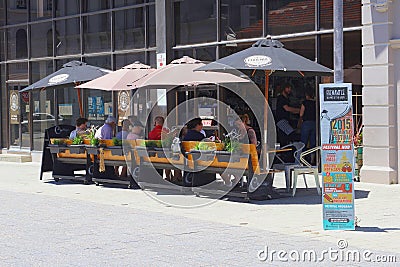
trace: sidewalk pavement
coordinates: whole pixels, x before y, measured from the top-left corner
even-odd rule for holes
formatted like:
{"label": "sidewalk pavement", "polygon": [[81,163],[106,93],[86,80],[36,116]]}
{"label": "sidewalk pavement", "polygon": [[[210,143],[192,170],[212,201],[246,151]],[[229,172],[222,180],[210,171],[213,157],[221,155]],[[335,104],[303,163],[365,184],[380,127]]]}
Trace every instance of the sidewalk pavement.
{"label": "sidewalk pavement", "polygon": [[[302,180],[298,182],[300,188],[295,198],[291,197],[251,203],[246,203],[218,200],[209,205],[198,208],[177,208],[166,205],[154,200],[146,193],[141,190],[133,190],[66,182],[54,183],[51,177],[51,172],[45,173],[42,181],[38,180],[40,165],[36,163],[0,163],[0,191],[17,192],[53,197],[61,197],[71,201],[76,200],[105,205],[122,206],[134,210],[138,210],[193,219],[209,223],[222,224],[254,230],[267,231],[290,236],[294,239],[301,238],[329,243],[335,246],[338,240],[343,239],[347,241],[350,247],[393,253],[400,253],[400,185],[389,185],[369,184],[360,182],[355,183],[356,197],[355,203],[356,215],[360,220],[359,226],[356,231],[323,231],[322,226],[322,211],[321,198],[317,195],[312,175],[308,177],[309,191],[301,190]],[[284,187],[284,175],[278,174],[275,179],[275,186]],[[178,196],[182,198],[195,198],[195,196]]]}

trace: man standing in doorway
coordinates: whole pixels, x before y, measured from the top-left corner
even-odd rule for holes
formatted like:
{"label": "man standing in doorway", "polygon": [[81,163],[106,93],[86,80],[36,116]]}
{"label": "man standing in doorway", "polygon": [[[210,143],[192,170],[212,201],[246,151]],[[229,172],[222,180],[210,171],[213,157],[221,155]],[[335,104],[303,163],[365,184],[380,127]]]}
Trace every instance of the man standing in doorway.
{"label": "man standing in doorway", "polygon": [[293,136],[295,132],[294,128],[290,125],[290,114],[299,114],[300,109],[295,107],[290,106],[289,95],[291,94],[292,86],[288,83],[283,86],[281,94],[277,98],[276,113],[276,117],[277,135],[278,141],[282,146],[286,145],[291,141],[293,141],[295,137]]}

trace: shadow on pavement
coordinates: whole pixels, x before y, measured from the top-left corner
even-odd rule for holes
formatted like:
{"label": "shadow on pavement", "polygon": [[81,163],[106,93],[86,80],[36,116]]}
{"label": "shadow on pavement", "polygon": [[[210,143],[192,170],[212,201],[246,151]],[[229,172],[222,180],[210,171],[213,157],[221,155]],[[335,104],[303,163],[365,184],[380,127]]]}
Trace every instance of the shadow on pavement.
{"label": "shadow on pavement", "polygon": [[356,227],[355,229],[356,231],[367,232],[380,232],[395,231],[399,231],[400,229],[400,228],[387,228],[371,227]]}

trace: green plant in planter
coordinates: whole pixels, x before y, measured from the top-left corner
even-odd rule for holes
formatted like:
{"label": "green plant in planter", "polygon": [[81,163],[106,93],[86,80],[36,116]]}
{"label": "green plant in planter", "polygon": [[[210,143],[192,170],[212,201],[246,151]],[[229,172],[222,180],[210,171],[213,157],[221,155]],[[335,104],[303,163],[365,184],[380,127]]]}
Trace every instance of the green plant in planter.
{"label": "green plant in planter", "polygon": [[94,146],[98,146],[100,142],[101,141],[97,138],[95,138],[96,127],[94,126],[92,126],[89,130],[89,134],[88,132],[87,137],[90,141],[90,145]]}
{"label": "green plant in planter", "polygon": [[170,134],[165,134],[165,135],[161,137],[163,137],[161,141],[161,146],[164,148],[170,149],[173,142],[174,136]]}
{"label": "green plant in planter", "polygon": [[112,140],[114,146],[122,146],[122,140],[118,139],[119,138],[114,137]]}
{"label": "green plant in planter", "polygon": [[240,152],[241,147],[241,143],[239,141],[233,140],[228,141],[230,142],[225,143],[224,149],[229,152],[232,153],[236,153]]}
{"label": "green plant in planter", "polygon": [[64,144],[64,140],[59,139],[55,139],[54,141],[53,139],[53,144],[56,145],[63,145]]}
{"label": "green plant in planter", "polygon": [[215,150],[215,147],[213,147],[209,144],[204,142],[200,142],[196,144],[194,148],[194,150]]}
{"label": "green plant in planter", "polygon": [[83,138],[81,136],[77,136],[73,139],[72,144],[75,145],[79,145],[83,143]]}
{"label": "green plant in planter", "polygon": [[152,148],[156,147],[160,147],[160,146],[159,142],[158,142],[154,140],[146,140],[145,145],[145,146],[149,148],[154,147]]}

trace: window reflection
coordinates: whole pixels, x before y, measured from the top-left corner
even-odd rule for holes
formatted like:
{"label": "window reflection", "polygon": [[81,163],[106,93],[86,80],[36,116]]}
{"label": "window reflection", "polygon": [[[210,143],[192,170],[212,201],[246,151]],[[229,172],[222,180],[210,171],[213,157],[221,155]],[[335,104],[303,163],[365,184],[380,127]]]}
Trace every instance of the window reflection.
{"label": "window reflection", "polygon": [[34,57],[38,57],[51,56],[53,55],[52,26],[51,22],[45,22],[47,23],[43,23],[32,25],[31,28],[31,56]]}
{"label": "window reflection", "polygon": [[115,46],[118,50],[134,48],[144,48],[145,44],[144,14],[144,8],[135,8],[137,9],[132,9],[115,12]]}
{"label": "window reflection", "polygon": [[133,5],[145,3],[145,0],[114,0],[114,7],[124,7],[129,5]]}
{"label": "window reflection", "polygon": [[80,10],[80,1],[78,0],[54,0],[55,6],[56,17],[61,17],[71,15],[79,14]]}
{"label": "window reflection", "polygon": [[52,16],[52,12],[53,0],[37,0],[33,1],[30,1],[30,17],[32,21],[37,20],[49,18],[53,17]]}
{"label": "window reflection", "polygon": [[9,28],[8,31],[8,58],[9,60],[16,59],[27,58],[28,51],[27,44],[27,35],[26,28],[24,27],[18,27],[14,28]]}
{"label": "window reflection", "polygon": [[109,12],[105,14],[101,14],[84,17],[83,21],[84,41],[84,52],[87,53],[106,51],[110,51],[111,46],[110,37],[111,33],[110,32],[110,19]]}
{"label": "window reflection", "polygon": [[6,45],[4,41],[4,35],[5,31],[4,30],[0,30],[0,61],[4,61],[5,60],[5,56],[4,52],[5,52]]}
{"label": "window reflection", "polygon": [[109,55],[107,56],[90,57],[86,57],[84,60],[87,64],[103,68],[107,69],[111,69],[111,56]]}
{"label": "window reflection", "polygon": [[148,43],[148,47],[155,47],[156,45],[156,24],[155,9],[155,5],[151,5],[147,7],[149,11],[148,15],[149,19],[148,20],[148,34],[149,38]]}
{"label": "window reflection", "polygon": [[[344,27],[361,26],[361,0],[350,0],[348,1],[343,1],[343,23]],[[320,2],[320,25],[321,29],[333,29],[333,0],[325,0]]]}
{"label": "window reflection", "polygon": [[8,0],[7,5],[7,23],[10,25],[14,24],[27,22],[28,17],[27,8],[27,1],[25,0],[16,0],[18,1],[12,0]]}
{"label": "window reflection", "polygon": [[97,11],[108,9],[110,8],[109,1],[100,1],[86,0],[82,0],[82,11],[83,13]]}
{"label": "window reflection", "polygon": [[261,0],[232,1],[228,0],[221,0],[221,40],[233,40],[237,39],[250,38],[262,36],[263,27],[262,16],[262,11],[263,9]]}
{"label": "window reflection", "polygon": [[135,62],[136,61],[138,61],[144,64],[146,64],[145,58],[145,54],[143,53],[133,53],[131,54],[124,54],[116,55],[115,57],[116,65],[116,69],[119,69],[129,64],[131,64]]}
{"label": "window reflection", "polygon": [[277,35],[291,33],[311,31],[315,29],[315,0],[306,0],[302,1],[294,0],[288,0],[286,1],[267,1],[268,5],[268,17],[266,33],[273,35]]}
{"label": "window reflection", "polygon": [[206,42],[211,41],[216,41],[216,0],[204,0],[200,1],[196,0],[187,0],[187,1],[174,2],[175,26],[175,36],[177,44],[189,44]]}
{"label": "window reflection", "polygon": [[56,39],[55,44],[56,48],[56,56],[59,56],[67,54],[76,54],[81,52],[80,47],[80,27],[79,18],[71,18],[73,19],[61,20],[55,22],[55,27],[56,31],[55,33]]}

